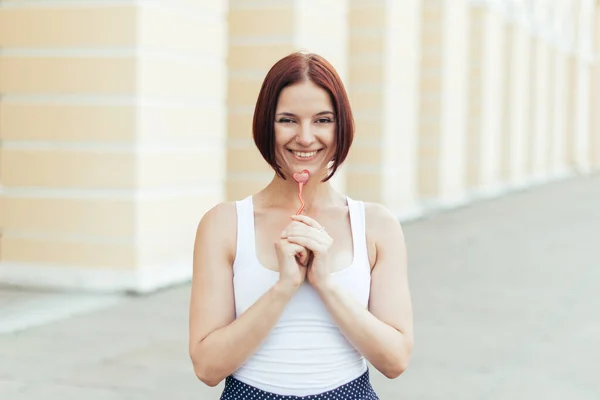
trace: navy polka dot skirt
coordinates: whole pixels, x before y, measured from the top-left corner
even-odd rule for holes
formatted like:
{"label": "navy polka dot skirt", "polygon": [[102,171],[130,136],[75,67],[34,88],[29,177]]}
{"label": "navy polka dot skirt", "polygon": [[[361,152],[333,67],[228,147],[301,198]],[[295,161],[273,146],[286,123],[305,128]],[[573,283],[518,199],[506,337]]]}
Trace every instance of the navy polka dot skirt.
{"label": "navy polka dot skirt", "polygon": [[304,396],[282,395],[275,394],[264,391],[244,383],[230,376],[226,378],[224,390],[220,399],[223,400],[296,400],[300,399],[311,400],[380,400],[371,386],[368,369],[363,375],[356,379],[335,389],[320,394]]}

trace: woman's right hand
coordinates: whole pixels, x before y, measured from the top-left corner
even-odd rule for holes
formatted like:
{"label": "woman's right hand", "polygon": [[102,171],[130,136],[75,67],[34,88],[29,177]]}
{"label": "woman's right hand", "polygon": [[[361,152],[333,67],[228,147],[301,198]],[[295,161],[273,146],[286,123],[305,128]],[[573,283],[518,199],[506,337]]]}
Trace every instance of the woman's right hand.
{"label": "woman's right hand", "polygon": [[279,266],[279,282],[293,290],[297,289],[304,281],[306,277],[307,271],[308,252],[304,247],[290,242],[286,239],[280,239],[274,243]]}

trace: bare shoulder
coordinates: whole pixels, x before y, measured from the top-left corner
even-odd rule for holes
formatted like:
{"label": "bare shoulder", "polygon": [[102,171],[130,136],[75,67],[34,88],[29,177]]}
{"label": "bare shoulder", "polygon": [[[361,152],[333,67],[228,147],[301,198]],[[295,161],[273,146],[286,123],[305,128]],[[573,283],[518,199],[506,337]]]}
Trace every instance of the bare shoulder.
{"label": "bare shoulder", "polygon": [[216,205],[205,212],[198,224],[196,235],[196,243],[201,242],[208,242],[216,244],[223,248],[234,258],[235,245],[237,232],[237,214],[235,202],[223,202]]}
{"label": "bare shoulder", "polygon": [[364,202],[365,206],[365,213],[367,233],[373,235],[373,237],[395,235],[402,234],[402,228],[399,219],[387,208],[380,203],[370,202]]}
{"label": "bare shoulder", "polygon": [[369,256],[372,268],[386,255],[394,251],[404,251],[404,236],[402,227],[398,218],[386,207],[379,203],[371,202],[364,202],[365,208],[366,232]]}
{"label": "bare shoulder", "polygon": [[236,207],[235,202],[231,201],[229,202],[225,202],[219,203],[208,210],[204,214],[200,221],[200,224],[220,223],[225,222],[236,222]]}

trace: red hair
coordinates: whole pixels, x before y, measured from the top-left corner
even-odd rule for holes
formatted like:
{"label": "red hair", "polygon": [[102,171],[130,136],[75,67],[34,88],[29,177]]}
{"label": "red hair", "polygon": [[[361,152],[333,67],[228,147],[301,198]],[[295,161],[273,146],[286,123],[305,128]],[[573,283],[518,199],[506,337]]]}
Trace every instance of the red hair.
{"label": "red hair", "polygon": [[327,91],[330,97],[334,109],[336,124],[335,140],[336,148],[332,166],[330,171],[323,181],[324,182],[330,179],[347,157],[354,135],[354,121],[347,93],[341,80],[334,68],[329,62],[319,55],[302,53],[297,52],[289,55],[275,63],[266,75],[259,93],[253,117],[253,139],[258,149],[265,160],[281,178],[286,179],[275,159],[275,132],[274,127],[276,109],[280,93],[285,87],[308,80]]}

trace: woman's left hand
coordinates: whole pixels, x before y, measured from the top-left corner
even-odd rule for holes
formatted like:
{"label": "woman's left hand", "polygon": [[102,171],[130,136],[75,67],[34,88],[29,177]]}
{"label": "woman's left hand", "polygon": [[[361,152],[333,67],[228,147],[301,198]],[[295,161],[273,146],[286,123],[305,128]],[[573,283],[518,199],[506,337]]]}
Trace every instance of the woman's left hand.
{"label": "woman's left hand", "polygon": [[312,258],[307,274],[307,278],[310,283],[315,289],[319,289],[329,282],[330,277],[329,262],[329,251],[333,243],[333,240],[321,225],[313,219],[304,215],[292,215],[293,222],[282,234],[282,238],[286,238],[290,242],[300,245],[312,252]]}

